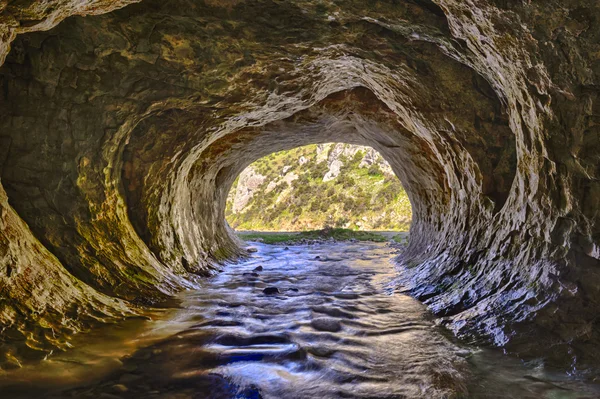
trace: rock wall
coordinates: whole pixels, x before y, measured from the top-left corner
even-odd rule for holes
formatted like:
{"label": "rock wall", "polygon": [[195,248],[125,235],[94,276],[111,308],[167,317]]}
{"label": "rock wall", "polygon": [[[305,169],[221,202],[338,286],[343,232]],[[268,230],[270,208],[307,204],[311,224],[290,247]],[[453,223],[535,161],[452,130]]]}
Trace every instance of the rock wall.
{"label": "rock wall", "polygon": [[[14,341],[11,330],[36,331],[39,353],[57,344],[35,328],[46,324],[32,306],[45,307],[55,323],[77,303],[113,316],[124,311],[125,304],[151,302],[193,284],[196,277],[210,272],[213,262],[243,253],[223,219],[227,193],[236,176],[254,160],[273,152],[303,145],[336,141],[370,146],[382,153],[404,185],[414,208],[409,249],[398,259],[404,268],[398,283],[428,304],[441,321],[459,335],[473,335],[528,356],[544,355],[566,368],[598,364],[598,334],[600,234],[598,207],[600,200],[600,132],[598,128],[599,6],[595,0],[528,2],[497,0],[414,0],[403,2],[228,1],[148,0],[114,11],[127,1],[57,1],[0,3],[0,60],[7,59],[0,70],[0,175],[8,197],[2,204],[3,219],[11,228],[1,230],[0,320],[4,341]],[[19,349],[1,348],[6,364],[28,356]],[[69,287],[62,301],[49,304],[49,295],[60,286]],[[26,286],[36,287],[30,298],[21,293]],[[69,18],[47,32],[66,15],[97,15]],[[55,279],[35,277],[54,273]]]}

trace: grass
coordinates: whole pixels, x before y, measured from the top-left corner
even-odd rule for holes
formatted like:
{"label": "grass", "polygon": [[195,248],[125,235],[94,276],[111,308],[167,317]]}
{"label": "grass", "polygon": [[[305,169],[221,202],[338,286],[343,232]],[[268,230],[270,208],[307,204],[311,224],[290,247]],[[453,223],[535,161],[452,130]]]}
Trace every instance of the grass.
{"label": "grass", "polygon": [[392,238],[393,241],[397,243],[404,244],[408,244],[408,234],[404,233],[399,233],[401,234],[394,235]]}
{"label": "grass", "polygon": [[263,232],[237,233],[241,238],[247,241],[255,241],[259,240],[266,244],[291,243],[299,242],[303,240],[324,240],[332,238],[338,241],[346,241],[354,239],[360,241],[383,242],[389,241],[386,237],[380,234],[364,231],[358,231],[341,228],[324,228],[326,229],[305,231],[296,233],[294,232],[275,232],[277,233]]}

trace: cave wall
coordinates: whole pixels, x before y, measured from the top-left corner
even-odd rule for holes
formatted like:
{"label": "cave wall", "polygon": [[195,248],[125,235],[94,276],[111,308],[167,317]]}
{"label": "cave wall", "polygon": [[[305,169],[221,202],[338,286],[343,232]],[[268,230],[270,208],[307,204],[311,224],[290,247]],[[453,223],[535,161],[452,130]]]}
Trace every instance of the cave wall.
{"label": "cave wall", "polygon": [[[336,141],[373,146],[387,159],[408,192],[415,213],[409,248],[399,258],[398,286],[426,302],[442,323],[460,336],[473,336],[528,356],[546,355],[548,344],[554,348],[548,360],[564,366],[597,364],[600,238],[597,209],[600,201],[600,135],[596,126],[600,31],[594,26],[600,11],[595,1],[551,1],[539,4],[503,0],[372,2],[173,1],[148,0],[117,10],[128,2],[107,0],[0,3],[0,89],[0,178],[7,195],[2,197],[2,219],[8,221],[0,234],[0,320],[4,342],[10,343],[32,331],[36,345],[3,345],[1,364],[13,363],[30,349],[41,354],[58,345],[39,328],[70,314],[62,335],[83,328],[88,310],[98,308],[107,317],[119,317],[185,288],[194,287],[198,278],[212,272],[220,260],[244,254],[223,218],[225,198],[234,179],[245,166],[268,153],[311,143]],[[49,294],[66,286],[64,300],[49,303]]]}

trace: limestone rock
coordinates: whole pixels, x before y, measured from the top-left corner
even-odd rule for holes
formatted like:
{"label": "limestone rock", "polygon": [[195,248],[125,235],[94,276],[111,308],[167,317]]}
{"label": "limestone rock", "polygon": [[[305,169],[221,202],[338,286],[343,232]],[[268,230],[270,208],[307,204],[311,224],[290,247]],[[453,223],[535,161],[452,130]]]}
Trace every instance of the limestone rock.
{"label": "limestone rock", "polygon": [[265,177],[257,173],[253,168],[249,167],[243,171],[240,175],[235,196],[233,200],[233,212],[238,212],[245,207],[253,196],[258,187],[262,185],[265,179]]}
{"label": "limestone rock", "polygon": [[325,182],[330,181],[338,177],[340,173],[340,169],[343,165],[343,163],[339,160],[333,160],[329,165],[329,169],[328,171],[323,178],[324,183]]}

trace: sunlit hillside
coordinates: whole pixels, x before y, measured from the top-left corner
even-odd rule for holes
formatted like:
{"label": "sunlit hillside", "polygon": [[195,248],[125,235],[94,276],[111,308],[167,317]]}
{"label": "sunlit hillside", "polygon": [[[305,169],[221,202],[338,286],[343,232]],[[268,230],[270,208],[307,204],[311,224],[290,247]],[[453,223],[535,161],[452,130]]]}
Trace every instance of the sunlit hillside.
{"label": "sunlit hillside", "polygon": [[293,231],[331,227],[341,227],[359,230],[408,230],[411,219],[411,207],[408,197],[401,184],[385,160],[373,148],[341,144],[309,145],[272,154],[257,161],[244,170],[233,185],[228,198],[226,217],[230,225],[239,230],[262,230]]}

